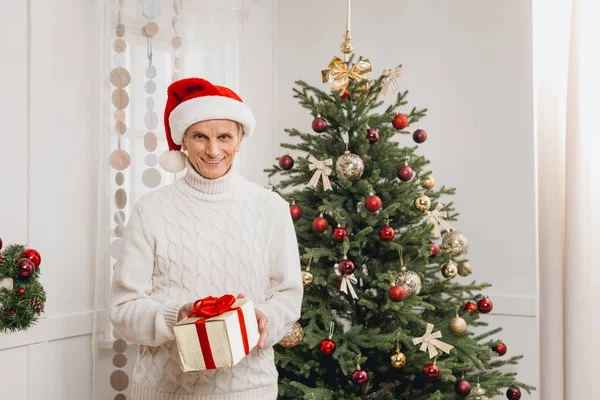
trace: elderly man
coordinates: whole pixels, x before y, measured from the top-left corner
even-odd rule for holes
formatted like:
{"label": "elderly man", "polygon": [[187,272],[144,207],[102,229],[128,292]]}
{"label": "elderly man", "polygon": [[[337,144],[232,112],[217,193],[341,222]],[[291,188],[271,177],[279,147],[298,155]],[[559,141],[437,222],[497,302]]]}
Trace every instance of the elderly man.
{"label": "elderly man", "polygon": [[[111,321],[124,338],[139,345],[137,362],[134,369],[131,398],[143,400],[273,399],[277,397],[277,373],[272,346],[280,340],[300,316],[302,289],[297,241],[287,202],[277,195],[246,180],[236,173],[234,161],[244,139],[253,133],[255,122],[252,112],[233,91],[198,78],[190,78],[175,82],[169,87],[165,115],[165,129],[170,151],[161,156],[161,165],[171,172],[187,169],[184,176],[172,184],[142,197],[132,211],[116,265],[112,287]],[[220,296],[228,293],[244,295],[254,301],[260,333],[258,346],[233,368],[182,373],[172,326],[188,315],[195,300],[208,296]]]}

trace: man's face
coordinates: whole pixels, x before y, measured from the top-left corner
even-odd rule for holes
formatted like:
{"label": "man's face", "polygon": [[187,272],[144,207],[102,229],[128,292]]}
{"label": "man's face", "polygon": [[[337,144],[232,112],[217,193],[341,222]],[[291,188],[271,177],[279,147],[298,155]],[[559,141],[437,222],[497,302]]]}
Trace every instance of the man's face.
{"label": "man's face", "polygon": [[240,151],[242,140],[242,135],[237,122],[229,120],[210,120],[198,122],[192,125],[186,130],[182,146],[182,150],[187,150],[190,162],[199,174],[208,179],[213,179],[220,178],[228,172],[238,151]]}

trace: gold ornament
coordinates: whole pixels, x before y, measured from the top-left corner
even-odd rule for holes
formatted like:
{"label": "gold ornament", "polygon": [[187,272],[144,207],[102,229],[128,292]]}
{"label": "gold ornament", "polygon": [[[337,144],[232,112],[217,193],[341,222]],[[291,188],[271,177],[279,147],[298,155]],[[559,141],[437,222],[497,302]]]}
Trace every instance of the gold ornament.
{"label": "gold ornament", "polygon": [[451,262],[450,262],[443,265],[441,271],[443,276],[448,279],[452,279],[455,278],[458,274],[458,270],[457,265]]}
{"label": "gold ornament", "polygon": [[[371,63],[369,59],[359,60],[349,71],[346,64],[343,60],[336,56],[332,60],[326,70],[322,70],[323,83],[328,83],[333,82],[332,87],[334,89],[342,91],[347,88],[347,87],[351,79],[358,83],[367,79],[364,74],[372,71]],[[360,86],[364,90],[369,84]]]}
{"label": "gold ornament", "polygon": [[345,54],[351,54],[353,51],[353,45],[348,41],[347,43],[346,41],[342,43],[340,47],[341,52]]}
{"label": "gold ornament", "polygon": [[308,286],[312,284],[314,277],[312,273],[310,272],[308,268],[306,270],[302,271],[302,278],[303,286]]}
{"label": "gold ornament", "polygon": [[402,267],[401,271],[396,275],[395,280],[395,285],[401,285],[405,290],[407,296],[418,295],[421,289],[421,280],[418,274],[412,271],[408,271],[405,267]]}
{"label": "gold ornament", "polygon": [[457,316],[450,321],[450,328],[453,333],[458,334],[462,334],[466,332],[467,328],[467,324],[465,320],[457,315]]}
{"label": "gold ornament", "polygon": [[437,340],[443,337],[440,331],[434,332],[433,333],[434,325],[430,323],[427,323],[426,330],[425,334],[421,337],[413,338],[413,345],[421,345],[419,350],[424,352],[428,352],[430,359],[436,356],[438,353],[437,349],[439,349],[447,354],[455,347],[439,340]]}
{"label": "gold ornament", "polygon": [[32,307],[35,313],[39,315],[40,314],[44,312],[44,303],[40,298],[36,297],[31,302]]}
{"label": "gold ornament", "polygon": [[435,185],[436,181],[433,175],[429,174],[424,177],[422,181],[422,187],[426,189],[427,190],[431,190]]}
{"label": "gold ornament", "polygon": [[339,157],[336,162],[336,169],[337,173],[343,175],[348,179],[352,181],[359,179],[362,175],[364,170],[364,165],[362,159],[358,155],[350,153],[350,151],[346,151],[345,154]]}
{"label": "gold ornament", "polygon": [[468,241],[467,237],[460,232],[456,231],[453,229],[450,231],[445,233],[443,237],[442,244],[442,248],[445,253],[450,257],[456,257],[461,255],[467,252],[468,248]]}
{"label": "gold ornament", "polygon": [[464,261],[460,267],[459,265],[458,271],[459,275],[463,277],[469,276],[472,272],[472,267],[469,261]]}
{"label": "gold ornament", "polygon": [[399,90],[398,85],[396,79],[401,78],[402,74],[402,65],[400,65],[393,70],[386,69],[382,72],[382,76],[385,76],[382,83],[382,87],[381,94],[385,96],[387,93],[388,88],[391,84],[393,92],[397,92]]}
{"label": "gold ornament", "polygon": [[303,329],[301,325],[297,322],[295,322],[292,327],[281,340],[279,343],[282,347],[288,348],[292,348],[296,346],[301,343],[304,335]]}
{"label": "gold ornament", "polygon": [[390,357],[392,367],[398,369],[403,367],[406,365],[407,361],[406,357],[398,348],[395,353]]}
{"label": "gold ornament", "polygon": [[415,201],[415,205],[417,209],[424,212],[428,211],[431,205],[431,202],[429,198],[424,194],[420,194],[416,200]]}
{"label": "gold ornament", "polygon": [[473,400],[489,400],[489,397],[486,396],[486,392],[478,383],[477,387],[472,390],[470,395],[466,399]]}

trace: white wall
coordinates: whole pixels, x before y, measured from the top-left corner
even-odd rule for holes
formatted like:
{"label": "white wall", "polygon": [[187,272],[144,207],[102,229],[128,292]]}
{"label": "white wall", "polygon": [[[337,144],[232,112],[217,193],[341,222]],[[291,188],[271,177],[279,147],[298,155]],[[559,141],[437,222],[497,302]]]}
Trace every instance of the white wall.
{"label": "white wall", "polygon": [[90,394],[92,363],[91,346],[93,291],[97,174],[97,161],[94,150],[99,131],[100,80],[100,23],[102,19],[97,1],[59,0],[36,0],[22,1],[0,0],[0,35],[3,39],[1,71],[0,112],[4,127],[0,131],[0,169],[2,176],[0,211],[0,235],[4,242],[28,244],[42,254],[41,279],[47,293],[46,313],[38,325],[26,332],[0,336],[0,354],[2,398],[51,399],[88,399]]}
{"label": "white wall", "polygon": [[[467,234],[470,244],[469,257],[474,268],[473,279],[494,284],[488,293],[494,302],[494,312],[485,318],[494,326],[504,326],[504,331],[500,336],[508,346],[508,355],[522,354],[526,357],[515,370],[522,381],[538,386],[539,354],[538,348],[536,224],[533,113],[532,38],[531,1],[482,2],[474,0],[459,2],[426,2],[387,0],[355,1],[352,8],[352,34],[355,54],[369,57],[374,67],[373,78],[384,69],[404,64],[404,76],[400,81],[401,90],[409,89],[407,112],[411,107],[428,108],[428,115],[420,124],[428,133],[428,140],[418,150],[430,160],[438,185],[456,187],[455,206],[461,215],[455,227]],[[304,0],[301,7],[291,0],[277,2],[275,45],[275,130],[278,142],[289,141],[282,129],[293,126],[309,133],[311,117],[292,98],[292,83],[299,78],[327,90],[321,82],[321,72],[339,51],[345,27],[346,1]],[[409,145],[415,144],[408,137],[400,140]],[[525,398],[540,399],[537,392]]]}

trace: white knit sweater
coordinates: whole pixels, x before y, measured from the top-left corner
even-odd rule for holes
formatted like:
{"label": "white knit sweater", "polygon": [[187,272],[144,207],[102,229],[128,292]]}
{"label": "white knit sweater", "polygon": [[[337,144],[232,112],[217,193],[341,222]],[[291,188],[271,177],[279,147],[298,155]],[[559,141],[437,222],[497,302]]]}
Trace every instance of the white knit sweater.
{"label": "white knit sweater", "polygon": [[[277,398],[277,371],[275,367],[273,345],[281,339],[299,317],[303,290],[301,280],[297,241],[287,202],[278,195],[248,181],[236,174],[234,169],[223,177],[213,180],[202,178],[188,162],[187,174],[173,184],[144,196],[137,203],[130,217],[114,272],[110,318],[124,338],[138,345],[138,357],[133,371],[131,400],[240,400],[253,399],[268,400]],[[267,316],[269,337],[263,350],[256,348],[232,369],[182,373],[173,331],[179,308],[184,304],[206,296],[220,296],[229,293],[235,295],[243,292]]]}

